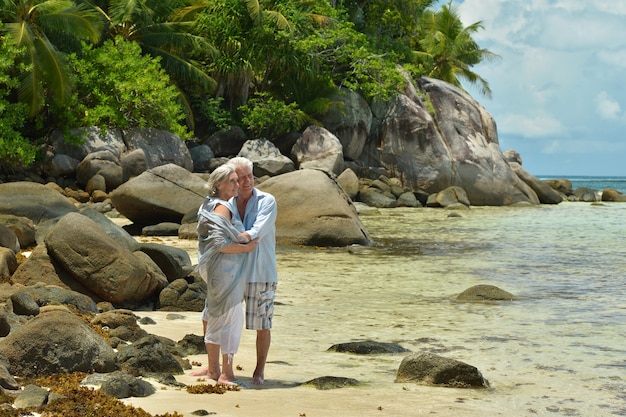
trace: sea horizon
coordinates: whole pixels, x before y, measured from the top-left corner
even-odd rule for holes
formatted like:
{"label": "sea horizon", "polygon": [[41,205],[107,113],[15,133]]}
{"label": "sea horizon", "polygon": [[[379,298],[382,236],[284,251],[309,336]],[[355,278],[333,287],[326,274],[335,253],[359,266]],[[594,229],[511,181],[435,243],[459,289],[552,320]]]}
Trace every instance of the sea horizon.
{"label": "sea horizon", "polygon": [[572,189],[575,189],[584,187],[599,191],[609,188],[614,189],[622,193],[626,194],[626,176],[598,175],[536,175],[537,178],[541,180],[566,179],[572,183]]}

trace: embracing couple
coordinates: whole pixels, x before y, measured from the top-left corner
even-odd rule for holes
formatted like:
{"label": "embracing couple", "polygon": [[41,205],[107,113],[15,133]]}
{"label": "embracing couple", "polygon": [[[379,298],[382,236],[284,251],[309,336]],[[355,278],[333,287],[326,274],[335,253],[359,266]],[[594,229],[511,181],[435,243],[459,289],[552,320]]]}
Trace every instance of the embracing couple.
{"label": "embracing couple", "polygon": [[[204,339],[208,356],[208,368],[191,373],[192,376],[205,376],[221,384],[238,385],[233,369],[233,357],[239,347],[244,319],[244,299],[245,303],[245,327],[257,331],[256,346],[257,362],[252,379],[253,384],[263,384],[265,367],[271,340],[271,332],[277,276],[275,249],[275,223],[277,215],[276,201],[273,196],[254,188],[253,163],[244,157],[236,157],[214,170],[208,180],[209,194],[198,211],[198,268],[201,276],[207,284],[207,295],[202,316]],[[220,352],[222,361],[220,368]]]}

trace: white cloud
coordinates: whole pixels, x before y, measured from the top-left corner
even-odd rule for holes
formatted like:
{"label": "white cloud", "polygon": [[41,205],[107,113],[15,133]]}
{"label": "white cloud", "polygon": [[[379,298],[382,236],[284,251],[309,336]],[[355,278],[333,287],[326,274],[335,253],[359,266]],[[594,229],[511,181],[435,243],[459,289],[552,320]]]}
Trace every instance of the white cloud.
{"label": "white cloud", "polygon": [[[496,121],[500,138],[513,139],[524,152],[523,159],[528,161],[533,159],[533,152],[543,164],[547,160],[538,155],[565,153],[581,156],[581,166],[590,172],[619,171],[624,175],[622,164],[610,166],[600,161],[614,160],[626,160],[624,125],[626,121],[626,36],[626,0],[453,0],[465,26],[482,20],[484,29],[473,36],[480,46],[500,55],[501,60],[481,64],[472,68],[489,82],[494,97],[489,101],[468,86],[468,91],[487,108]],[[537,168],[541,172],[558,171],[562,158],[556,158],[549,166]],[[597,163],[590,159],[583,160],[586,150],[596,155]],[[447,4],[449,0],[441,0],[438,5]]]}
{"label": "white cloud", "polygon": [[621,107],[619,103],[614,99],[610,97],[606,91],[602,91],[595,97],[594,102],[596,106],[596,110],[600,116],[604,119],[612,119],[614,120],[623,117]]}
{"label": "white cloud", "polygon": [[564,130],[562,124],[556,119],[548,115],[542,115],[506,114],[501,117],[500,121],[497,121],[499,132],[505,134],[514,134],[529,138],[541,138],[559,136],[563,134]]}

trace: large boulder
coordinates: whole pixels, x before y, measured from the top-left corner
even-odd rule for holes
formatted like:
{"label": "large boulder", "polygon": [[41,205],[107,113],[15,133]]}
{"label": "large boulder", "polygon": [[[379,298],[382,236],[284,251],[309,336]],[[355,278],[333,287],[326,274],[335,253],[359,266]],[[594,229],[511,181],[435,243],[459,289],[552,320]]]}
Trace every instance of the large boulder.
{"label": "large boulder", "polygon": [[291,152],[292,157],[297,163],[298,169],[321,169],[332,174],[339,175],[343,170],[343,157],[342,146],[337,137],[324,128],[312,125],[308,127],[296,141]]}
{"label": "large boulder", "polygon": [[560,204],[563,200],[563,196],[556,190],[547,183],[539,179],[531,174],[522,167],[520,163],[516,162],[509,162],[509,165],[519,178],[533,190],[542,204]]}
{"label": "large boulder", "polygon": [[46,236],[45,241],[50,256],[62,266],[75,279],[104,300],[116,303],[142,301],[152,296],[154,292],[163,288],[163,281],[149,273],[145,263],[138,258],[130,251],[108,235],[92,220],[80,214],[70,213],[59,220]]}
{"label": "large boulder", "polygon": [[276,223],[277,232],[276,236],[278,244],[297,244],[317,246],[345,246],[353,244],[371,244],[371,239],[361,222],[349,197],[341,188],[336,181],[324,171],[307,169],[303,169],[271,178],[260,184],[258,188],[271,194],[276,198],[278,209],[278,215]]}
{"label": "large boulder", "polygon": [[339,94],[331,99],[343,104],[340,106],[335,106],[326,113],[320,116],[320,120],[326,129],[333,133],[339,140],[342,146],[345,157],[352,160],[356,160],[360,156],[372,128],[372,123],[373,117],[372,112],[365,99],[359,94],[347,89],[342,89]]}
{"label": "large boulder", "polygon": [[279,149],[270,141],[263,139],[247,140],[239,151],[238,156],[245,157],[253,162],[253,172],[256,177],[262,177],[266,175],[270,176],[274,176],[293,171],[295,170],[294,163],[287,157],[281,154]]}
{"label": "large boulder", "polygon": [[535,204],[539,201],[534,193],[510,168],[499,146],[495,122],[482,106],[464,91],[443,81],[422,77],[417,86],[427,97],[433,114],[426,110],[427,106],[418,96],[398,95],[389,103],[376,131],[375,137],[371,137],[361,157],[368,166],[384,166],[392,175],[401,179],[413,192],[424,191],[430,194],[438,192],[450,186],[458,186],[464,189],[472,205],[510,205],[524,202]]}
{"label": "large boulder", "polygon": [[149,170],[121,185],[110,194],[111,200],[117,211],[139,226],[151,225],[166,222],[174,222],[179,223],[185,214],[200,207],[209,191],[205,181],[198,176],[175,164],[167,164]]}
{"label": "large boulder", "polygon": [[157,129],[149,128],[133,128],[125,132],[125,140],[128,152],[140,149],[145,157],[145,164],[148,170],[162,165],[173,164],[181,167],[189,171],[193,171],[193,162],[190,153],[183,140],[173,133]]}
{"label": "large boulder", "polygon": [[62,194],[51,187],[32,182],[11,182],[0,184],[0,214],[10,214],[10,215],[27,217],[36,225],[42,222],[60,217],[71,212],[77,212],[78,210],[71,201]]}
{"label": "large boulder", "polygon": [[84,321],[65,309],[60,308],[44,311],[34,318],[12,332],[6,337],[0,340],[0,352],[8,359],[10,373],[15,376],[26,377],[37,377],[62,373],[85,372],[111,372],[117,370],[119,366],[113,349]]}

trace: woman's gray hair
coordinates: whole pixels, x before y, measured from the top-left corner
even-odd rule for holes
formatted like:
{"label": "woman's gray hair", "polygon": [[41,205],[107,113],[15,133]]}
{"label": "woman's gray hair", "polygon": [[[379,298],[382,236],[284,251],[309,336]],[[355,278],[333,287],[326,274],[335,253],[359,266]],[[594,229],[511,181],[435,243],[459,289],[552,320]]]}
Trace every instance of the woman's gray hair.
{"label": "woman's gray hair", "polygon": [[224,164],[215,169],[210,175],[207,184],[209,188],[209,195],[214,197],[217,192],[216,184],[221,183],[226,181],[231,174],[235,172],[235,169],[232,165]]}

